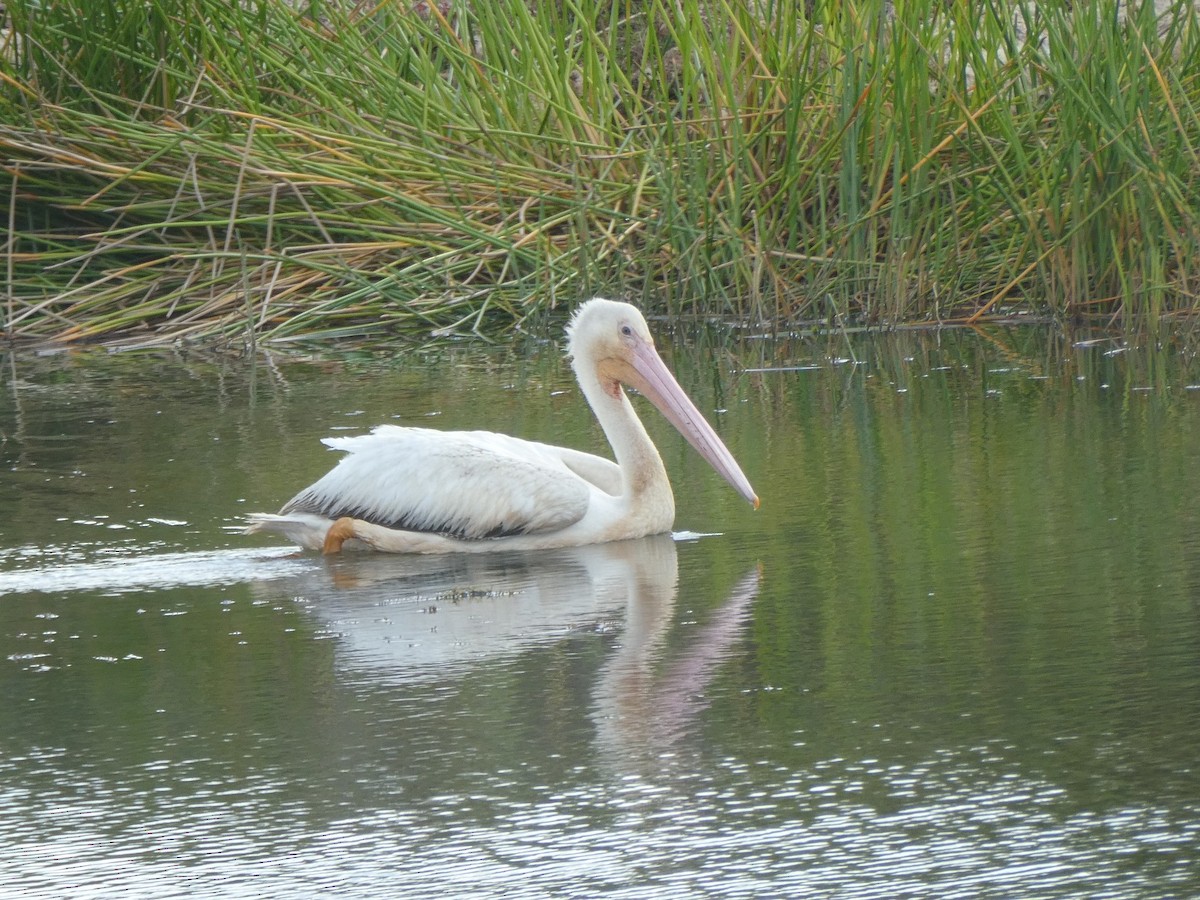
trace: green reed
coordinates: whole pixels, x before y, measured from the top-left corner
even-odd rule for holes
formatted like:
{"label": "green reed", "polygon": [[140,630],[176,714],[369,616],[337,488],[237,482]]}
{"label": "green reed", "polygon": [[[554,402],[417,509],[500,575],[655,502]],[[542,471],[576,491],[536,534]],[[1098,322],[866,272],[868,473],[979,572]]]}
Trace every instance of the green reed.
{"label": "green reed", "polygon": [[621,293],[655,310],[732,317],[761,323],[945,321],[1018,314],[1066,320],[1082,316],[1142,328],[1197,309],[1200,111],[1200,31],[1193,4],[1180,0],[1156,18],[1152,5],[1043,3],[816,2],[806,16],[803,4],[714,0],[519,0],[373,3],[195,0],[8,0],[11,30],[0,41],[0,208],[11,226],[4,247],[4,330],[12,340],[286,339],[298,336],[492,329],[595,292]]}

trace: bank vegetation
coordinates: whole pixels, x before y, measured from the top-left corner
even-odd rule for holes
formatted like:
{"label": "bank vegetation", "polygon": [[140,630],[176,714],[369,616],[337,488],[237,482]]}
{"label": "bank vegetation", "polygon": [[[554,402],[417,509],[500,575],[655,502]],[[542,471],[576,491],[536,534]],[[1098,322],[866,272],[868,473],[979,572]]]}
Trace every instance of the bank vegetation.
{"label": "bank vegetation", "polygon": [[297,337],[500,330],[594,292],[618,293],[660,313],[713,316],[767,328],[924,323],[1022,317],[1152,329],[1200,310],[1200,23],[1192,2],[1145,4],[939,0],[809,0],[357,0],[8,0],[0,48],[0,213],[7,227],[0,263],[3,333],[11,341],[285,340]]}

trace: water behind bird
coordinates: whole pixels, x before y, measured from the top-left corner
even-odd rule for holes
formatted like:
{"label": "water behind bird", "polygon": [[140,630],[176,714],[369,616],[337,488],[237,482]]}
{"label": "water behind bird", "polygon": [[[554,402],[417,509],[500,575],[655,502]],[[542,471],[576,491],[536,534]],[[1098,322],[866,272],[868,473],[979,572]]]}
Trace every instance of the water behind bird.
{"label": "water behind bird", "polygon": [[1200,725],[1200,522],[1200,372],[1192,354],[1127,347],[1107,337],[1078,346],[1042,332],[991,331],[667,347],[667,359],[745,469],[764,503],[753,513],[653,411],[636,402],[677,487],[677,535],[555,553],[412,558],[351,555],[332,561],[237,533],[243,513],[276,507],[334,463],[318,438],[387,423],[494,429],[598,452],[603,441],[554,348],[526,355],[466,348],[395,354],[232,357],[147,354],[6,357],[0,405],[0,843],[0,884],[21,885],[24,896],[518,897],[867,896],[1182,896],[1200,891],[1200,787],[1194,737]]}

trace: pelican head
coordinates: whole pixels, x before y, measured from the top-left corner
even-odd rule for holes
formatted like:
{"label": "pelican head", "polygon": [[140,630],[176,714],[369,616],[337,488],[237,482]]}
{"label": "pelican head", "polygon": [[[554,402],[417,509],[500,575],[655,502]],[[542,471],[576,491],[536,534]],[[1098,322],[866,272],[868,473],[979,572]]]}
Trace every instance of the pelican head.
{"label": "pelican head", "polygon": [[577,309],[567,329],[568,349],[577,376],[582,384],[588,376],[598,379],[605,393],[613,399],[625,402],[621,385],[632,387],[648,399],[729,484],[757,509],[759,499],[732,455],[674,378],[659,355],[643,315],[633,305],[595,297]]}

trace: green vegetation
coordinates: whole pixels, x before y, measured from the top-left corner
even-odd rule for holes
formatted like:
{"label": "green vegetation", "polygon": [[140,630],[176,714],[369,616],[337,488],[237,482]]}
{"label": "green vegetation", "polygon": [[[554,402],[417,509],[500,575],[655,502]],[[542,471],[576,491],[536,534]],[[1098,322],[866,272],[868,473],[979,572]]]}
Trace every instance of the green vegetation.
{"label": "green vegetation", "polygon": [[913,322],[1025,312],[1065,319],[1083,316],[1140,328],[1200,308],[1200,22],[1191,0],[1177,0],[1156,17],[1153,5],[934,1],[785,3],[723,0],[337,0],[7,0],[11,28],[0,41],[0,211],[9,225],[2,258],[4,332],[13,340],[256,338],[494,328],[599,291],[618,292],[660,312],[694,312],[762,321]]}

